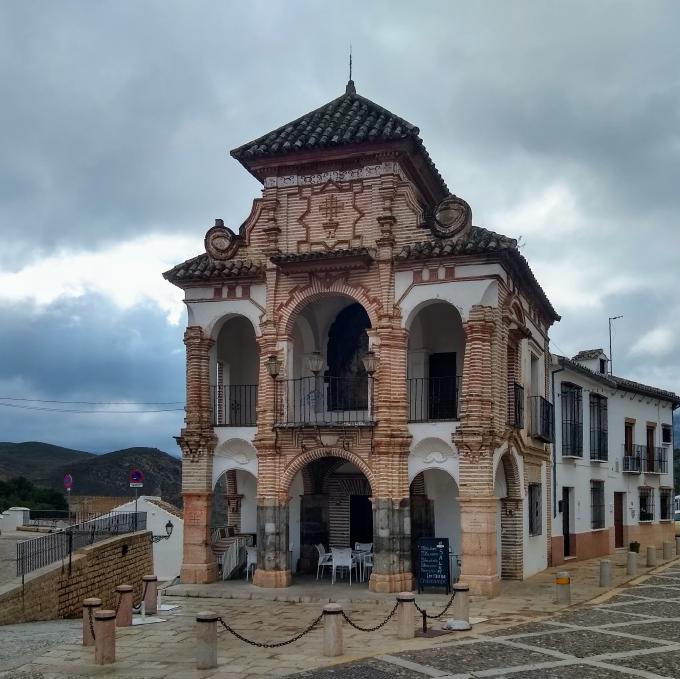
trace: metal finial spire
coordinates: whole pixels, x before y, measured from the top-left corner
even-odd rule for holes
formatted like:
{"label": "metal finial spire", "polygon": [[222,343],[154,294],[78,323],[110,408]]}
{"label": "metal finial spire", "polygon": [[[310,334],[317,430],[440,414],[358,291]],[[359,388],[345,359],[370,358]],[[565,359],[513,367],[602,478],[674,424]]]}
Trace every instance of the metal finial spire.
{"label": "metal finial spire", "polygon": [[346,88],[346,94],[356,94],[356,89],[354,83],[352,79],[352,46],[350,42],[349,59],[349,79]]}

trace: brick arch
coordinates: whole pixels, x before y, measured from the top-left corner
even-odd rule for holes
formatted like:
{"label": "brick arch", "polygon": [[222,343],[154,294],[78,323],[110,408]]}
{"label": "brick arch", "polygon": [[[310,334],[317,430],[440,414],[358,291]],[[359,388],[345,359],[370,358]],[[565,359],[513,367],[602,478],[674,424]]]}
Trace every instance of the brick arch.
{"label": "brick arch", "polygon": [[325,447],[308,451],[297,455],[290,463],[287,467],[281,479],[281,483],[280,487],[283,492],[287,492],[296,474],[312,461],[329,457],[338,457],[355,465],[365,476],[371,488],[371,492],[375,495],[376,484],[376,480],[372,471],[364,461],[363,459],[354,453],[341,448],[331,447],[325,448]]}
{"label": "brick arch", "polygon": [[293,327],[297,316],[304,307],[327,296],[338,295],[351,299],[362,305],[368,315],[373,328],[377,327],[378,321],[378,313],[381,305],[378,299],[370,294],[367,288],[363,286],[352,286],[343,278],[337,278],[330,280],[323,280],[315,276],[308,285],[294,289],[286,302],[277,307],[276,314],[281,320],[281,327],[284,333],[290,335],[293,331]]}
{"label": "brick arch", "polygon": [[498,465],[502,464],[505,475],[506,483],[508,494],[507,498],[516,499],[521,499],[523,496],[523,489],[518,465],[513,451],[510,446],[501,456]]}

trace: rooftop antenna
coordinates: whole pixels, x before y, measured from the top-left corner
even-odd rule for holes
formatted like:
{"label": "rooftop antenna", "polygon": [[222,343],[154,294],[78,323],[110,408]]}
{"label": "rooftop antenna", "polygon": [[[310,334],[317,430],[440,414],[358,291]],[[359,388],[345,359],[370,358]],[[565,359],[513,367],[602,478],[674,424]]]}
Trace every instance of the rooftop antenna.
{"label": "rooftop antenna", "polygon": [[612,321],[623,318],[623,315],[617,315],[619,316],[610,317],[608,318],[609,328],[609,374],[613,376],[613,366],[612,343]]}
{"label": "rooftop antenna", "polygon": [[356,94],[356,89],[354,83],[352,79],[352,46],[350,42],[349,57],[349,79],[346,88],[346,94]]}

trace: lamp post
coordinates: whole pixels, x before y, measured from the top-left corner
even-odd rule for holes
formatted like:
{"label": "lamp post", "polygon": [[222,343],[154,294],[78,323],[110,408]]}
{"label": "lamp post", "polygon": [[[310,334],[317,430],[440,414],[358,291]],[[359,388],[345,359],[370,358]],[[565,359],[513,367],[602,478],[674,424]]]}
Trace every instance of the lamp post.
{"label": "lamp post", "polygon": [[162,540],[166,540],[170,538],[172,534],[174,527],[173,523],[169,520],[165,526],[166,535],[152,535],[152,542],[157,543]]}
{"label": "lamp post", "polygon": [[609,374],[612,375],[613,373],[613,366],[612,343],[612,321],[623,318],[623,315],[617,315],[619,316],[610,317],[608,318],[609,332],[609,368],[610,366]]}
{"label": "lamp post", "polygon": [[377,356],[373,350],[369,350],[362,358],[362,362],[368,376],[368,408],[369,418],[373,411],[373,377],[377,369]]}

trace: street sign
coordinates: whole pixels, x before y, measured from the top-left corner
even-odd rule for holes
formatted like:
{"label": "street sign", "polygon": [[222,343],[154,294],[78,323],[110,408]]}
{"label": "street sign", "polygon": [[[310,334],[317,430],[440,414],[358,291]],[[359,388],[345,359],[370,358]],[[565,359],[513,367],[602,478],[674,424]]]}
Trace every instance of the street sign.
{"label": "street sign", "polygon": [[73,485],[73,478],[70,474],[66,474],[64,477],[63,481],[65,489],[70,491]]}
{"label": "street sign", "polygon": [[132,488],[139,488],[143,487],[144,475],[141,470],[134,469],[129,472],[129,486]]}

